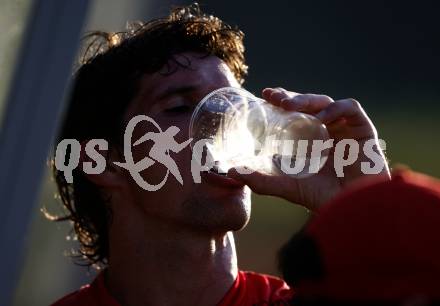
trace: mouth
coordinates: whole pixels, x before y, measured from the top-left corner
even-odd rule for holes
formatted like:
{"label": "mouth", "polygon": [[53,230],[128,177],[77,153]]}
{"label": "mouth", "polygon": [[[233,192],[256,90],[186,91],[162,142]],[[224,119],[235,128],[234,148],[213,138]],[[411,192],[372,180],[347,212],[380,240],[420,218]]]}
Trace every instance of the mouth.
{"label": "mouth", "polygon": [[239,181],[238,181],[227,176],[227,171],[223,168],[222,168],[216,163],[212,168],[207,171],[201,173],[202,177],[207,182],[213,185],[231,188],[241,188],[245,185]]}
{"label": "mouth", "polygon": [[216,163],[212,168],[208,170],[208,172],[219,175],[223,176],[227,176],[227,171],[226,171],[222,168],[220,167],[218,162],[214,162]]}

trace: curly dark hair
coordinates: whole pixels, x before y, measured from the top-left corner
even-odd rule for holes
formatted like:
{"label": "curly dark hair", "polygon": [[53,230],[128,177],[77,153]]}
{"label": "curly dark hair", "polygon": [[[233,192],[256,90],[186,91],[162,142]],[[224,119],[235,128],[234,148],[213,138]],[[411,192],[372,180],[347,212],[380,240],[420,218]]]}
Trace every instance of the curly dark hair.
{"label": "curly dark hair", "polygon": [[[93,32],[86,35],[83,54],[80,59],[79,67],[74,74],[73,86],[64,120],[56,143],[63,139],[75,139],[82,142],[92,139],[106,139],[110,147],[120,148],[123,131],[123,116],[129,104],[138,92],[139,81],[142,75],[156,73],[168,64],[170,60],[176,62],[180,67],[188,68],[191,64],[188,58],[184,62],[177,60],[176,55],[183,52],[197,52],[207,56],[213,55],[223,60],[229,67],[239,82],[243,83],[247,70],[244,57],[243,33],[239,29],[232,27],[216,17],[202,13],[197,3],[189,6],[173,8],[168,16],[144,23],[138,22],[129,26],[126,31],[117,33]],[[63,173],[52,166],[53,173],[61,200],[66,210],[66,216],[47,216],[56,221],[71,221],[80,246],[76,254],[82,263],[88,266],[105,267],[108,263],[108,228],[111,221],[111,212],[109,208],[109,199],[105,197],[97,186],[87,179],[82,170],[77,168],[73,172],[73,184],[68,184]],[[169,68],[167,73],[174,73]]]}

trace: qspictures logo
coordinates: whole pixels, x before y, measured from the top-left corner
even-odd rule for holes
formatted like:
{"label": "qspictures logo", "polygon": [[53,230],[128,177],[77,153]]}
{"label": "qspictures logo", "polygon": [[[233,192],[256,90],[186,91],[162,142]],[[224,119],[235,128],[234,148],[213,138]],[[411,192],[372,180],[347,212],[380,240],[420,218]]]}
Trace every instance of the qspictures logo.
{"label": "qspictures logo", "polygon": [[[174,137],[181,131],[177,126],[171,126],[164,131],[151,117],[144,115],[139,115],[132,118],[128,123],[124,133],[124,156],[125,162],[113,162],[113,165],[126,169],[137,184],[146,191],[156,191],[165,185],[170,173],[183,186],[183,180],[177,164],[170,156],[170,152],[178,153],[193,142],[192,137],[179,144]],[[274,163],[279,171],[288,175],[294,175],[306,172],[308,176],[318,173],[322,166],[323,153],[333,148],[333,166],[338,177],[344,177],[344,168],[355,163],[359,156],[360,146],[359,142],[353,139],[343,139],[334,144],[334,139],[322,140],[278,140],[271,137],[265,140],[271,145],[281,146],[283,154]],[[57,170],[62,171],[67,182],[73,184],[73,170],[80,166],[81,144],[77,139],[64,139],[57,146],[55,156],[55,166]],[[212,145],[213,139],[201,139],[193,144],[192,149],[191,174],[195,183],[201,183],[201,172],[208,171],[216,167],[218,162],[207,149]],[[82,170],[88,174],[100,174],[104,172],[107,164],[104,156],[99,151],[108,151],[108,142],[103,139],[92,139],[86,143],[84,149],[85,153],[91,161],[82,161]],[[378,174],[385,168],[385,162],[383,156],[376,150],[377,140],[370,139],[363,142],[362,151],[369,160],[361,162],[361,171],[365,174]],[[140,173],[155,164],[159,163],[166,167],[167,171],[160,183],[154,185],[147,182]],[[152,145],[147,156],[135,162],[133,157],[132,148],[138,146],[147,141],[152,141]],[[133,143],[133,133],[137,125],[144,121],[151,123],[157,131],[149,131]],[[249,174],[254,170],[238,166],[237,170],[242,174]],[[292,148],[296,145],[297,153],[292,166]],[[385,150],[387,145],[384,140],[379,139],[380,149]],[[305,154],[311,148],[309,156]],[[257,147],[263,147],[258,142]],[[325,158],[324,163],[329,161]]]}

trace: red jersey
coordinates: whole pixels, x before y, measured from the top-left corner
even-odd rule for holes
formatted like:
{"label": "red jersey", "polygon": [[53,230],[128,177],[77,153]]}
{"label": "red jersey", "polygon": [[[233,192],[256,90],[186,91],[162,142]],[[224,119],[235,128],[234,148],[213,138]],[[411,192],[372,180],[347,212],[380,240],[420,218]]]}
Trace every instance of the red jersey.
{"label": "red jersey", "polygon": [[[293,294],[292,290],[289,287],[283,280],[272,276],[250,272],[239,271],[236,279],[232,286],[217,306],[270,306],[268,305],[278,306],[287,305]],[[104,275],[102,272],[91,284],[83,287],[79,290],[68,295],[53,304],[52,306],[121,306],[110,294],[104,283]]]}

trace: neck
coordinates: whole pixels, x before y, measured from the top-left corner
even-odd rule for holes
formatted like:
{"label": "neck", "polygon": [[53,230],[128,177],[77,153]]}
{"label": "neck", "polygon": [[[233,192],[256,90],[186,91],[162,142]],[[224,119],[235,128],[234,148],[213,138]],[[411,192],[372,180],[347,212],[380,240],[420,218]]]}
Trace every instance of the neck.
{"label": "neck", "polygon": [[234,239],[231,232],[215,235],[202,234],[189,230],[180,229],[176,230],[173,227],[150,223],[150,229],[143,228],[142,235],[133,235],[133,226],[129,229],[130,235],[126,235],[119,229],[118,233],[110,233],[110,250],[109,265],[106,282],[111,293],[121,304],[129,306],[152,305],[217,305],[232,285],[237,275],[237,264]]}

